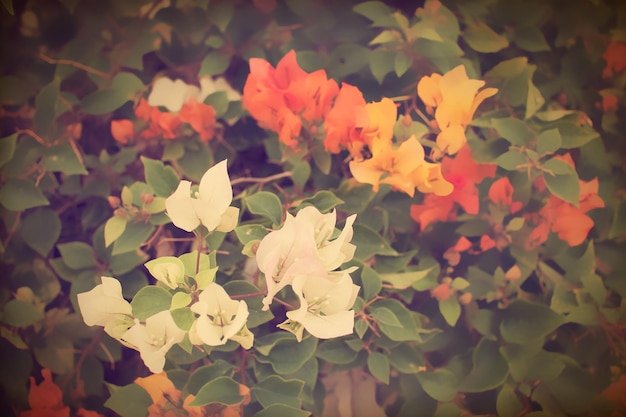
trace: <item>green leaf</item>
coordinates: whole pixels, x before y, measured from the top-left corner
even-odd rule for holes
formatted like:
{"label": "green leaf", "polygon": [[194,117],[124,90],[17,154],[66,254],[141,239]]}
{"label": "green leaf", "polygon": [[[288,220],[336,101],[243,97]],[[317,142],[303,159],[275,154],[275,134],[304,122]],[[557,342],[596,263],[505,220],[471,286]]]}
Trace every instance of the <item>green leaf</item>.
{"label": "green leaf", "polygon": [[97,262],[95,253],[92,247],[82,242],[67,242],[69,243],[58,244],[57,247],[65,264],[70,268],[75,270],[79,269],[97,267]]}
{"label": "green leaf", "polygon": [[399,50],[395,56],[394,63],[394,67],[396,75],[400,77],[405,74],[412,64],[412,59]]}
{"label": "green leaf", "polygon": [[228,110],[230,102],[226,91],[217,91],[205,97],[204,103],[213,107],[215,111],[217,118],[223,117]]}
{"label": "green leaf", "polygon": [[66,142],[61,144],[49,147],[45,149],[42,161],[43,166],[50,171],[57,172],[61,172],[67,175],[85,175],[89,173],[70,144]]}
{"label": "green leaf", "polygon": [[431,397],[436,400],[445,402],[450,401],[454,398],[457,393],[457,388],[458,383],[457,378],[450,370],[444,368],[440,368],[430,372],[421,372],[416,375],[424,391]]}
{"label": "green leaf", "polygon": [[299,161],[294,163],[292,169],[291,168],[293,182],[299,187],[303,189],[310,177],[311,169],[309,163],[305,161]]}
{"label": "green leaf", "polygon": [[340,79],[352,74],[358,73],[363,68],[369,64],[369,50],[367,47],[354,43],[340,43],[333,51],[330,56],[330,61],[328,71],[330,78]]}
{"label": "green leaf", "polygon": [[46,335],[41,339],[37,343],[32,349],[37,361],[42,367],[49,368],[53,373],[60,374],[66,374],[74,369],[74,345],[70,339],[59,332],[54,332]]}
{"label": "green leaf", "polygon": [[497,33],[483,22],[479,21],[469,25],[463,34],[464,39],[472,49],[478,52],[487,53],[497,52],[509,46],[508,40],[501,35]]}
{"label": "green leaf", "polygon": [[170,310],[174,310],[181,309],[187,306],[191,303],[192,299],[190,294],[185,292],[176,292],[173,296],[171,302]]}
{"label": "green leaf", "polygon": [[257,413],[252,417],[307,417],[311,415],[311,412],[296,408],[287,405],[281,404],[273,404]]}
{"label": "green leaf", "polygon": [[[392,314],[385,314],[384,320],[391,320],[389,324],[384,321],[379,321],[379,325],[381,332],[394,341],[402,342],[405,341],[422,341],[412,313],[400,301],[393,299],[385,299],[377,301],[368,308],[372,311],[383,309],[389,310]],[[392,319],[392,315],[396,320]],[[379,311],[377,314],[381,314]]]}
{"label": "green leaf", "polygon": [[9,326],[22,327],[28,327],[43,319],[43,313],[40,311],[32,304],[21,300],[14,299],[7,302],[2,311],[1,321]]}
{"label": "green leaf", "polygon": [[300,207],[304,207],[306,205],[311,205],[315,207],[322,213],[326,213],[337,206],[343,204],[343,200],[339,199],[333,192],[326,190],[321,190],[311,197],[303,199]]}
{"label": "green leaf", "polygon": [[47,208],[42,208],[34,211],[27,216],[23,221],[20,229],[20,233],[26,244],[44,257],[47,257],[49,251],[53,248],[61,233],[61,222],[58,216],[54,210]]}
{"label": "green leaf", "polygon": [[454,296],[450,296],[448,299],[439,301],[439,309],[442,315],[446,321],[450,326],[454,327],[461,313],[461,308],[458,299]]}
{"label": "green leaf", "polygon": [[148,407],[153,404],[150,396],[143,388],[138,385],[133,383],[122,387],[116,387],[109,385],[111,391],[111,395],[107,400],[104,405],[122,417],[146,417],[148,414]]}
{"label": "green leaf", "polygon": [[311,153],[315,164],[320,170],[320,171],[326,175],[330,173],[332,162],[330,153],[325,150],[322,146],[316,146],[311,149]]}
{"label": "green leaf", "polygon": [[105,224],[104,230],[104,234],[105,246],[108,247],[123,234],[127,224],[127,220],[121,217],[114,215],[113,217],[109,218]]}
{"label": "green leaf", "polygon": [[561,136],[559,130],[555,128],[543,131],[539,134],[537,138],[537,146],[536,151],[541,155],[551,153],[553,153],[560,148],[561,144]]}
{"label": "green leaf", "polygon": [[398,40],[398,32],[393,30],[384,30],[378,34],[374,39],[369,42],[369,45],[375,45],[389,43]]}
{"label": "green leaf", "polygon": [[509,372],[508,364],[505,358],[502,357],[497,343],[486,338],[482,338],[474,350],[473,355],[473,368],[463,381],[459,389],[466,392],[482,392],[494,389],[503,384],[507,379]]}
{"label": "green leaf", "polygon": [[501,387],[496,400],[496,405],[497,415],[502,416],[516,416],[520,414],[524,407],[524,405],[518,397],[515,392],[513,387],[507,384],[506,384]]}
{"label": "green leaf", "polygon": [[525,119],[528,119],[534,115],[545,104],[545,100],[543,96],[539,90],[532,81],[533,80],[529,77],[527,84],[528,90],[526,102],[526,106]]}
{"label": "green leaf", "polygon": [[596,395],[597,387],[593,377],[590,373],[576,366],[569,365],[565,368],[559,377],[546,383],[565,413],[572,415],[581,415],[588,411]]}
{"label": "green leaf", "polygon": [[22,211],[33,207],[50,205],[48,199],[44,196],[39,188],[31,182],[26,180],[15,178],[9,178],[1,189],[0,187],[0,203],[9,210],[14,211]]}
{"label": "green leaf", "polygon": [[280,200],[274,193],[263,191],[259,191],[245,198],[244,201],[249,211],[253,214],[259,215],[271,220],[274,225],[280,224],[283,216],[283,208]]}
{"label": "green leaf", "polygon": [[594,273],[590,274],[583,274],[580,279],[584,287],[589,293],[594,300],[598,305],[602,306],[606,300],[607,294],[607,290],[605,287],[601,277]]}
{"label": "green leaf", "polygon": [[132,313],[135,317],[141,321],[145,321],[149,317],[154,315],[162,311],[169,310],[172,300],[172,296],[169,291],[157,286],[147,286],[140,289],[131,301]]}
{"label": "green leaf", "polygon": [[210,22],[216,25],[220,31],[220,32],[224,33],[232,19],[234,14],[234,6],[229,2],[221,2],[219,3],[211,4]]}
{"label": "green leaf", "polygon": [[245,225],[237,226],[234,230],[240,242],[244,245],[251,241],[260,240],[264,238],[269,232],[266,227],[256,224],[249,224]]}
{"label": "green leaf", "polygon": [[84,113],[93,115],[97,115],[109,113],[117,109],[130,100],[132,100],[139,90],[144,88],[143,82],[134,74],[127,72],[123,72],[116,75],[111,83],[111,88],[105,89],[97,90],[83,98],[81,102],[81,108]]}
{"label": "green leaf", "polygon": [[417,282],[429,276],[432,271],[434,267],[429,268],[424,270],[418,271],[414,271],[398,273],[380,274],[382,280],[391,284],[394,288],[399,289],[406,289],[410,287]]}
{"label": "green leaf", "polygon": [[515,29],[515,34],[514,41],[520,48],[530,52],[537,52],[548,51],[551,49],[549,44],[548,44],[542,31],[538,27],[530,26],[523,26]]}
{"label": "green leaf", "polygon": [[223,74],[229,66],[231,60],[231,56],[226,53],[218,50],[209,52],[202,61],[200,70],[197,77],[208,76],[213,76]]}
{"label": "green leaf", "polygon": [[56,78],[41,89],[35,100],[35,114],[33,118],[33,121],[36,131],[42,134],[47,133],[57,116],[57,101],[60,95],[60,78]]}
{"label": "green leaf", "polygon": [[389,245],[389,243],[381,237],[379,233],[367,226],[360,224],[355,224],[353,227],[354,234],[351,243],[357,246],[354,258],[364,261],[377,254],[379,255],[396,256],[399,254]]}
{"label": "green leaf", "polygon": [[114,242],[112,254],[115,255],[137,250],[151,235],[155,229],[155,227],[148,223],[141,223],[128,222],[124,231],[120,237]]}
{"label": "green leaf", "polygon": [[146,182],[152,189],[157,196],[164,197],[169,197],[177,188],[180,180],[174,169],[170,166],[166,166],[160,161],[141,156],[140,158],[143,165]]}
{"label": "green leaf", "polygon": [[369,370],[372,375],[385,384],[389,384],[389,380],[390,366],[389,360],[387,356],[381,353],[377,352],[370,352],[368,357],[367,364]]}
{"label": "green leaf", "polygon": [[389,326],[398,327],[402,328],[403,327],[400,321],[394,313],[389,309],[385,307],[377,307],[375,303],[372,307],[370,307],[371,316],[380,323],[382,323]]}
{"label": "green leaf", "polygon": [[370,300],[376,296],[381,291],[382,287],[382,280],[379,274],[373,269],[367,265],[363,265],[361,272],[361,281],[363,288],[363,296],[364,300]]}
{"label": "green leaf", "polygon": [[13,1],[11,0],[2,0],[2,4],[5,9],[12,15],[16,15],[15,14],[13,6]]}
{"label": "green leaf", "polygon": [[573,167],[564,161],[555,158],[551,158],[542,165],[545,169],[552,171],[555,175],[551,175],[548,171],[544,173],[544,177],[547,187],[551,193],[567,202],[577,206],[579,205],[580,191],[580,187],[578,175]]}
{"label": "green leaf", "polygon": [[300,408],[301,404],[301,398],[304,385],[304,382],[299,380],[286,380],[277,375],[271,375],[257,383],[251,390],[257,401],[265,408],[273,404],[281,404],[296,408]]}
{"label": "green leaf", "polygon": [[229,363],[221,359],[217,359],[209,365],[202,366],[193,371],[186,384],[185,391],[190,393],[196,396],[198,392],[207,381],[210,381],[222,376],[232,376],[234,367]]}
{"label": "green leaf", "polygon": [[567,149],[578,148],[599,137],[599,133],[592,127],[588,125],[581,125],[575,122],[563,122],[558,124],[558,127],[562,140],[561,148]]}
{"label": "green leaf", "polygon": [[14,134],[4,137],[0,139],[0,168],[5,164],[12,159],[15,151],[18,134],[14,132]]}
{"label": "green leaf", "polygon": [[505,118],[492,119],[492,125],[500,135],[514,145],[521,146],[528,146],[535,138],[535,136],[524,121],[510,117]]}
{"label": "green leaf", "polygon": [[396,53],[394,50],[376,49],[369,54],[369,66],[372,74],[379,84],[382,84],[386,75],[395,70],[395,57]]}
{"label": "green leaf", "polygon": [[320,342],[316,351],[316,356],[325,361],[334,364],[351,364],[357,357],[359,352],[351,348],[342,339],[339,338],[335,339],[331,339]]}
{"label": "green leaf", "polygon": [[367,1],[353,6],[352,10],[356,13],[361,15],[367,18],[373,22],[373,26],[388,26],[390,22],[395,26],[395,21],[391,16],[395,10],[391,8],[384,3],[379,1]]}
{"label": "green leaf", "polygon": [[524,344],[542,338],[546,336],[565,322],[564,318],[546,306],[541,304],[532,303],[518,299],[513,301],[506,309],[502,311],[502,320],[500,324],[500,333],[507,342]]}
{"label": "green leaf", "polygon": [[260,354],[256,359],[263,363],[270,363],[275,371],[279,374],[284,375],[290,374],[297,371],[304,363],[315,355],[318,339],[313,337],[305,338],[301,342],[297,342],[294,336],[288,333],[271,333],[255,341],[255,348]]}
{"label": "green leaf", "polygon": [[188,405],[193,406],[204,406],[204,405],[217,403],[227,405],[231,405],[240,404],[245,398],[239,394],[239,384],[231,378],[226,376],[220,376],[208,382],[201,387],[193,401]]}
{"label": "green leaf", "polygon": [[501,167],[510,171],[517,170],[520,166],[528,163],[527,156],[516,149],[512,149],[500,155],[496,158],[494,162]]}

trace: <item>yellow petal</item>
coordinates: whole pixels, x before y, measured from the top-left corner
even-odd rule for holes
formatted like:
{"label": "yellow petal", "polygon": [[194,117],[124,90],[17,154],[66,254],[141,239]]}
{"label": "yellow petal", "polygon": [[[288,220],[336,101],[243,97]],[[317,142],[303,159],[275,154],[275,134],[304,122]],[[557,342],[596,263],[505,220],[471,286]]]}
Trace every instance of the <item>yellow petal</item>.
{"label": "yellow petal", "polygon": [[380,170],[376,164],[376,162],[371,159],[360,162],[354,161],[350,161],[349,165],[351,172],[355,179],[361,183],[365,183],[372,184],[374,191],[377,191],[379,186],[379,181],[383,171]]}
{"label": "yellow petal", "polygon": [[465,128],[460,125],[453,125],[441,131],[435,140],[439,148],[443,151],[451,155],[455,154],[467,141],[465,134]]}
{"label": "yellow petal", "polygon": [[434,107],[438,106],[442,99],[442,95],[440,87],[440,82],[443,77],[439,74],[435,73],[430,76],[426,76],[422,77],[418,83],[417,88],[417,93],[421,100],[428,106]]}

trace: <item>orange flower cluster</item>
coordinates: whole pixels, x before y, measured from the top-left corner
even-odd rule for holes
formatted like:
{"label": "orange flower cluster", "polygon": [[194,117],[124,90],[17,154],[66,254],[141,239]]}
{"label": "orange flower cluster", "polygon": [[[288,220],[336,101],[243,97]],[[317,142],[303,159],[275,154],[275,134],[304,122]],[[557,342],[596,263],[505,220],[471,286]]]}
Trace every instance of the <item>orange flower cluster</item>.
{"label": "orange flower cluster", "polygon": [[[215,110],[212,106],[198,102],[193,96],[187,100],[178,113],[174,113],[160,110],[158,107],[149,105],[147,100],[142,97],[135,109],[135,115],[140,122],[136,124],[127,119],[113,120],[111,124],[111,133],[115,140],[122,144],[127,144],[135,140],[152,140],[160,138],[171,140],[181,136],[182,124],[187,123],[193,130],[199,134],[201,140],[206,143],[213,138],[216,121],[216,115]],[[135,131],[136,127],[139,127],[139,132]]]}
{"label": "orange flower cluster", "polygon": [[379,102],[366,104],[367,125],[359,129],[363,147],[367,146],[371,152],[371,159],[358,158],[350,162],[349,167],[356,180],[362,183],[372,184],[376,192],[380,184],[389,184],[395,189],[413,196],[416,188],[421,192],[443,196],[451,193],[453,186],[442,175],[440,164],[425,162],[425,150],[414,135],[396,147],[392,144],[393,129],[397,116],[397,110],[395,104],[389,98],[384,98]]}
{"label": "orange flower cluster", "polygon": [[[146,391],[150,396],[153,403],[148,408],[148,415],[151,417],[204,417],[209,415],[217,417],[240,417],[240,404],[228,406],[213,410],[209,410],[210,406],[191,406],[190,403],[195,399],[195,395],[189,395],[182,399],[183,393],[175,387],[171,381],[164,372],[157,374],[153,374],[147,377],[139,377],[134,382]],[[243,404],[247,404],[250,400],[249,395],[249,390],[245,385],[240,385],[240,395],[245,397]]]}
{"label": "orange flower cluster", "polygon": [[603,71],[603,78],[610,78],[614,74],[622,72],[626,67],[626,42],[616,41],[611,41],[604,52],[603,57],[606,61],[606,65]]}
{"label": "orange flower cluster", "polygon": [[[40,384],[36,384],[35,379],[30,376],[30,388],[28,398],[28,402],[31,409],[20,413],[20,417],[70,417],[70,408],[63,403],[63,394],[61,390],[52,380],[52,375],[50,369],[44,368],[41,372],[43,380]],[[99,413],[79,408],[76,414],[79,417],[104,417]]]}
{"label": "orange flower cluster", "polygon": [[274,69],[265,59],[255,58],[250,59],[250,73],[244,86],[242,101],[243,105],[254,118],[259,122],[260,126],[278,133],[281,142],[294,149],[298,147],[298,139],[303,128],[315,137],[326,114],[330,111],[333,101],[339,92],[339,88],[336,82],[327,78],[326,72],[322,69],[308,74],[297,64],[295,52],[291,50],[280,61]]}
{"label": "orange flower cluster", "polygon": [[423,204],[411,206],[411,216],[420,226],[423,231],[428,225],[437,221],[455,221],[457,214],[457,206],[460,206],[467,214],[478,214],[479,208],[479,194],[476,186],[486,178],[495,176],[497,166],[493,164],[479,164],[474,161],[470,147],[466,145],[458,150],[456,157],[452,158],[447,156],[443,158],[441,165],[442,173],[444,180],[452,184],[454,190],[449,194],[444,196],[433,194],[426,194]]}
{"label": "orange flower cluster", "polygon": [[467,141],[465,134],[466,127],[472,120],[474,114],[478,107],[485,99],[494,95],[499,91],[495,88],[489,88],[479,91],[486,83],[481,80],[469,79],[464,66],[460,65],[443,75],[437,73],[422,78],[417,85],[417,93],[426,106],[429,113],[434,113],[440,132],[435,140],[441,153],[455,154]]}
{"label": "orange flower cluster", "polygon": [[[588,182],[579,179],[580,188],[579,205],[575,206],[551,194],[546,204],[539,212],[526,215],[527,221],[535,226],[530,235],[527,245],[529,249],[542,244],[547,240],[550,231],[557,233],[558,237],[566,242],[571,246],[577,246],[583,243],[594,224],[593,220],[584,213],[597,208],[601,208],[605,206],[604,202],[598,194],[599,185],[598,178],[594,179]],[[574,166],[574,162],[568,153],[564,156],[558,158]],[[535,186],[541,190],[546,188],[541,176]]]}

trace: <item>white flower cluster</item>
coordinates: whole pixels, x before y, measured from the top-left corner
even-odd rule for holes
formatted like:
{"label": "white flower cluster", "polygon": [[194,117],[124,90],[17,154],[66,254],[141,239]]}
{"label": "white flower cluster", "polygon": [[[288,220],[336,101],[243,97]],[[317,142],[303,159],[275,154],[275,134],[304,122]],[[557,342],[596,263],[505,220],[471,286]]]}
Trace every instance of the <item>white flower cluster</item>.
{"label": "white flower cluster", "polygon": [[336,211],[322,215],[314,206],[308,206],[299,211],[295,217],[288,213],[283,228],[271,232],[263,238],[256,253],[256,259],[259,269],[264,274],[268,292],[263,301],[264,311],[268,309],[274,296],[289,284],[299,299],[300,305],[298,309],[287,312],[287,320],[278,326],[293,333],[300,342],[304,328],[314,336],[323,339],[337,337],[353,333],[355,312],[351,309],[355,301],[360,287],[354,284],[349,274],[356,268],[339,271],[334,271],[353,257],[356,247],[350,243],[353,233],[352,228],[356,215],[348,217],[343,229],[336,239],[331,240],[336,225]]}

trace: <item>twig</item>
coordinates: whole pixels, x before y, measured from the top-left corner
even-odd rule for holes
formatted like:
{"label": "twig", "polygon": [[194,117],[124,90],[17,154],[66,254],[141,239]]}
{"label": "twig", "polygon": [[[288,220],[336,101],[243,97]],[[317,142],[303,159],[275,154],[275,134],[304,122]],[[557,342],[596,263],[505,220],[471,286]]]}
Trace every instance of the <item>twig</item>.
{"label": "twig", "polygon": [[293,173],[290,171],[286,171],[284,172],[263,178],[253,177],[244,177],[238,178],[231,180],[231,185],[233,185],[250,182],[251,183],[259,183],[263,184],[280,179],[290,177]]}
{"label": "twig", "polygon": [[48,63],[53,64],[69,65],[101,77],[105,79],[109,79],[110,75],[90,66],[72,60],[66,59],[58,59],[52,58],[46,55],[42,52],[40,52],[39,57],[44,61]]}
{"label": "twig", "polygon": [[15,133],[22,134],[26,134],[30,136],[36,140],[37,142],[46,147],[47,147],[51,145],[48,143],[35,132],[33,130],[26,128],[28,129],[18,129]]}

